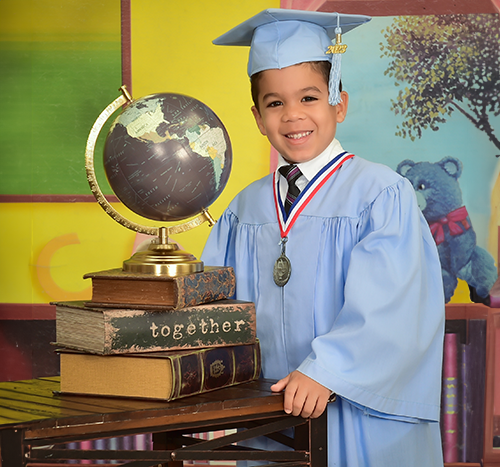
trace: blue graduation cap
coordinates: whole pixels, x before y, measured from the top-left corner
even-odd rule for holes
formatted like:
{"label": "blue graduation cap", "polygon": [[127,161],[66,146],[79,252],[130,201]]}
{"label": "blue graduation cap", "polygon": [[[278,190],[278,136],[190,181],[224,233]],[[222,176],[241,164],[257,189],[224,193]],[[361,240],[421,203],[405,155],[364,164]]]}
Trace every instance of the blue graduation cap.
{"label": "blue graduation cap", "polygon": [[284,9],[267,9],[238,25],[213,41],[215,45],[250,46],[248,69],[248,76],[269,69],[279,69],[300,63],[314,61],[330,61],[332,65],[329,86],[329,101],[332,106],[340,102],[339,84],[340,80],[340,55],[345,52],[347,46],[341,43],[341,34],[369,21],[370,17],[362,15],[353,15]]}

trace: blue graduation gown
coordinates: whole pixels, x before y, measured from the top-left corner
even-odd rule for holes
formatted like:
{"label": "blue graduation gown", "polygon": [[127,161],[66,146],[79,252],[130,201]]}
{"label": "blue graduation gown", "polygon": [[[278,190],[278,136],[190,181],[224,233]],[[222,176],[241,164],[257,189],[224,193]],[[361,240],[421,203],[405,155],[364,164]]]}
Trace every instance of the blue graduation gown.
{"label": "blue graduation gown", "polygon": [[417,204],[413,188],[406,180],[387,167],[355,157],[346,162],[322,187],[301,213],[288,236],[285,252],[292,264],[291,280],[283,287],[278,287],[273,281],[273,266],[280,253],[280,233],[273,196],[272,174],[253,183],[236,196],[212,230],[201,258],[208,265],[228,265],[236,270],[236,298],[255,302],[257,311],[257,333],[261,343],[263,362],[263,377],[277,381],[296,369],[337,393],[339,400],[328,405],[329,435],[329,466],[368,467],[443,466],[439,427],[444,318],[444,303],[441,270],[436,247],[426,222]]}

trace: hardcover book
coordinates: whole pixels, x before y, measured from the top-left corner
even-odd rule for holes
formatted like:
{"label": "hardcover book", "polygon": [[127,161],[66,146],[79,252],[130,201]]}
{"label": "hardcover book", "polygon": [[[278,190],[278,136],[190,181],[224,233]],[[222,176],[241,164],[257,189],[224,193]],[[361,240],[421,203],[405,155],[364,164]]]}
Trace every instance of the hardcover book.
{"label": "hardcover book", "polygon": [[167,307],[178,309],[224,299],[231,298],[235,292],[235,276],[232,267],[216,267],[206,266],[204,271],[175,277],[161,276],[125,272],[120,269],[114,269],[87,274],[83,277],[92,279],[92,294],[91,305],[122,307],[153,306]]}
{"label": "hardcover book", "polygon": [[463,357],[462,370],[464,375],[462,379],[462,390],[463,398],[462,403],[464,432],[463,447],[463,458],[462,462],[473,462],[480,463],[483,458],[485,405],[486,359],[486,319],[468,319],[468,342],[463,346]]}
{"label": "hardcover book", "polygon": [[443,372],[442,395],[442,434],[443,454],[444,462],[451,463],[458,462],[460,449],[459,436],[459,414],[460,410],[459,406],[458,349],[458,342],[459,336],[455,333],[446,333],[444,337],[444,351]]}
{"label": "hardcover book", "polygon": [[483,455],[484,435],[486,355],[486,318],[477,319],[452,319],[446,321],[446,331],[444,343],[443,368],[441,425],[444,462],[449,463],[480,463]]}
{"label": "hardcover book", "polygon": [[249,344],[254,343],[256,338],[255,303],[237,300],[221,300],[214,302],[176,310],[166,309],[138,309],[89,307],[82,301],[52,302],[56,307],[56,346],[63,347],[99,354],[110,354],[151,352],[167,350]]}
{"label": "hardcover book", "polygon": [[64,350],[60,351],[61,373],[61,393],[135,398],[158,399],[169,401],[218,389],[258,379],[261,367],[260,347],[257,340],[254,344],[192,350],[161,352],[144,354],[110,355],[104,356]]}

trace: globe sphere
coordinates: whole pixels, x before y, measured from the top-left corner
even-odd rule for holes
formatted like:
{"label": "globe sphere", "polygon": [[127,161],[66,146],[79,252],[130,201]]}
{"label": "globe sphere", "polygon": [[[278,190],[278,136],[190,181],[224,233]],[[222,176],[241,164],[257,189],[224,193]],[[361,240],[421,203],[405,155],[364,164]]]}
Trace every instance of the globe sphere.
{"label": "globe sphere", "polygon": [[196,215],[211,205],[222,192],[229,178],[232,162],[232,151],[229,136],[222,122],[210,108],[200,101],[188,96],[172,93],[162,93],[146,96],[131,102],[115,119],[106,138],[104,146],[104,166],[107,179],[116,196],[132,211],[146,218],[158,221],[177,221]]}

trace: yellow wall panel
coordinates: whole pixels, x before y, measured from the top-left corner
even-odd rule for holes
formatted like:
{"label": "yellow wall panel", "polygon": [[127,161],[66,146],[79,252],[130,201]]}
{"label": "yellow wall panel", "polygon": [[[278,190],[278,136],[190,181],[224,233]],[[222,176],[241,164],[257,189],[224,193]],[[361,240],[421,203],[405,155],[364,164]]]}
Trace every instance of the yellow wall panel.
{"label": "yellow wall panel", "polygon": [[0,0],[0,36],[4,40],[23,40],[27,41],[40,40],[60,41],[65,40],[73,41],[86,40],[102,40],[104,35],[109,35],[113,39],[120,24],[119,7],[119,0],[94,0],[90,3],[80,0]]}
{"label": "yellow wall panel", "polygon": [[118,267],[132,254],[135,234],[114,222],[96,203],[2,203],[0,207],[0,217],[3,223],[12,227],[4,230],[0,247],[2,266],[0,270],[0,302],[15,303],[44,303],[54,300],[90,299],[90,280],[82,280],[85,273]]}

